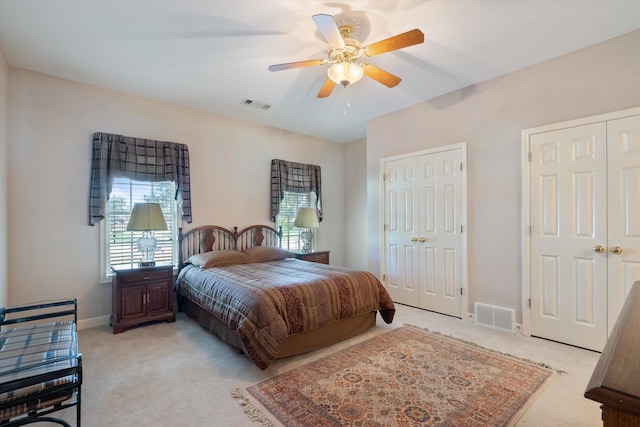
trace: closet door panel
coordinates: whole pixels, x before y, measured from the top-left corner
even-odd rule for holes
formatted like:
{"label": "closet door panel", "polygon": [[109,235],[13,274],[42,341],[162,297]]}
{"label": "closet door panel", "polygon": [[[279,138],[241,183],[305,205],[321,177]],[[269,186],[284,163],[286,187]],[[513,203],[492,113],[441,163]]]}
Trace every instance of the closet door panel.
{"label": "closet door panel", "polygon": [[[606,126],[601,123],[531,135],[531,162],[531,334],[579,346],[598,350],[603,347],[607,337],[607,302],[606,285],[607,277],[606,224]],[[601,253],[593,249],[598,245],[604,246]]]}
{"label": "closet door panel", "polygon": [[419,185],[425,197],[423,207],[419,214],[425,219],[420,222],[419,236],[426,239],[420,243],[423,251],[430,253],[429,263],[420,265],[420,274],[425,277],[424,282],[425,286],[421,288],[419,307],[461,318],[460,292],[462,275],[461,270],[461,241],[460,214],[462,201],[461,180],[461,150],[450,150],[424,156],[419,159],[419,167],[423,171]]}
{"label": "closet door panel", "polygon": [[417,179],[416,170],[416,162],[412,159],[400,159],[385,163],[385,192],[384,199],[385,233],[384,254],[386,266],[386,275],[384,282],[393,300],[406,305],[418,305],[418,293],[417,270],[418,266],[416,245],[412,240],[417,234],[417,194],[416,183]]}
{"label": "closet door panel", "polygon": [[609,221],[608,225],[609,267],[608,293],[609,309],[609,332],[612,329],[633,283],[640,279],[640,115],[607,122],[608,158],[608,205]]}

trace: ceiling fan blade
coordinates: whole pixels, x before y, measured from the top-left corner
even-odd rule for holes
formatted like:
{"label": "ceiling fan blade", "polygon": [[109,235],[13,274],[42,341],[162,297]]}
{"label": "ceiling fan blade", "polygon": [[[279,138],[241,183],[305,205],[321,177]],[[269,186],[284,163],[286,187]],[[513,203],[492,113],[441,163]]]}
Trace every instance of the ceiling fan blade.
{"label": "ceiling fan blade", "polygon": [[319,98],[324,98],[329,96],[336,85],[336,83],[330,79],[328,77],[323,86],[319,92],[317,96]]}
{"label": "ceiling fan blade", "polygon": [[380,41],[379,41],[365,47],[364,50],[367,56],[372,56],[414,45],[424,43],[424,34],[419,29],[415,29]]}
{"label": "ceiling fan blade", "polygon": [[390,88],[395,86],[399,84],[401,80],[400,78],[388,72],[381,69],[370,64],[363,64],[364,74],[369,77]]}
{"label": "ceiling fan blade", "polygon": [[300,68],[305,67],[322,65],[326,63],[326,60],[322,59],[315,59],[313,60],[300,61],[296,62],[279,64],[271,65],[267,68],[271,71],[278,71],[296,68]]}
{"label": "ceiling fan blade", "polygon": [[317,14],[312,16],[312,18],[316,24],[319,30],[322,34],[328,43],[330,47],[335,48],[345,48],[344,40],[337,25],[333,16],[326,14]]}

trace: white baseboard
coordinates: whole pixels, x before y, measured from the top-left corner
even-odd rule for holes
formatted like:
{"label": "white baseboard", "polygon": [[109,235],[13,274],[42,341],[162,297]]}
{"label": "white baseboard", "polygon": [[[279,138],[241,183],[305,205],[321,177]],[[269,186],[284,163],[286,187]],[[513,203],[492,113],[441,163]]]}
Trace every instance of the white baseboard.
{"label": "white baseboard", "polygon": [[106,316],[97,317],[88,319],[78,320],[78,330],[86,329],[105,325],[109,325],[110,321],[110,315],[104,315]]}

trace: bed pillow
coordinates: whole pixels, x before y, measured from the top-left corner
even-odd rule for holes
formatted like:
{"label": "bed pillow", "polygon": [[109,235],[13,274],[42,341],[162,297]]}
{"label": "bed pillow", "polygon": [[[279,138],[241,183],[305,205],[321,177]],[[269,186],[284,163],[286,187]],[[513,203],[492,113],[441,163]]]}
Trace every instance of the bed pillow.
{"label": "bed pillow", "polygon": [[193,255],[186,260],[185,263],[194,265],[203,269],[226,266],[251,262],[249,256],[239,251],[228,249],[218,250]]}
{"label": "bed pillow", "polygon": [[249,248],[242,251],[250,257],[251,262],[260,262],[276,260],[281,260],[287,258],[291,258],[295,256],[293,254],[281,248],[273,246],[257,246]]}

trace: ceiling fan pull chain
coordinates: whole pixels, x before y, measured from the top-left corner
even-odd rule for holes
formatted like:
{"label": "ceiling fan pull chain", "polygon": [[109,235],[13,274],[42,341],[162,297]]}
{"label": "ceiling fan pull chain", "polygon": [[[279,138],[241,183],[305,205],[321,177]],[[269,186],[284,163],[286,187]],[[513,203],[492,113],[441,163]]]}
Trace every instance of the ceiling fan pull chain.
{"label": "ceiling fan pull chain", "polygon": [[350,101],[348,97],[347,91],[347,87],[345,85],[343,88],[343,95],[344,108],[343,113],[344,115],[348,115],[348,110],[351,106]]}

